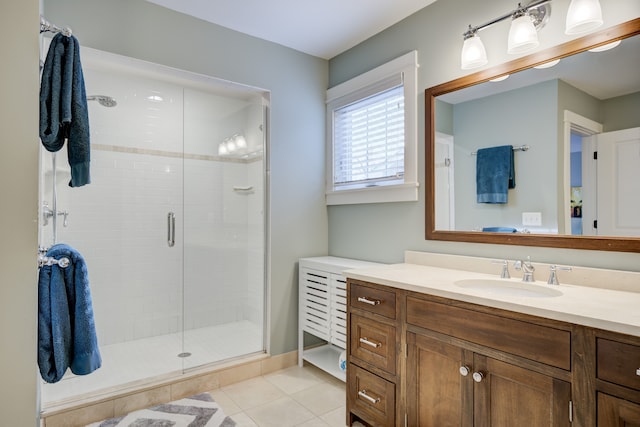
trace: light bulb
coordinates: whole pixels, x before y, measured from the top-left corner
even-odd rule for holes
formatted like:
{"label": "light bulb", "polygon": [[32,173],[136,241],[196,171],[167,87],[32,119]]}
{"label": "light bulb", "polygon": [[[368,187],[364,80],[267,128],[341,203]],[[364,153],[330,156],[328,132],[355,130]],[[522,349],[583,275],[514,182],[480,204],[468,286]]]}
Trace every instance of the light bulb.
{"label": "light bulb", "polygon": [[461,54],[461,69],[465,70],[480,67],[484,65],[488,62],[485,48],[480,38],[477,34],[474,34],[464,40],[464,42]]}
{"label": "light bulb", "polygon": [[235,135],[234,135],[233,139],[238,149],[242,149],[241,150],[247,147],[247,143],[245,138],[243,135],[237,134]]}
{"label": "light bulb", "polygon": [[227,155],[228,153],[227,147],[225,142],[223,142],[219,144],[218,149],[218,155],[221,156]]}
{"label": "light bulb", "polygon": [[603,24],[602,13],[599,1],[597,0],[571,0],[567,14],[566,21],[565,34],[570,35],[584,33],[595,29],[599,27]]}
{"label": "light bulb", "polygon": [[537,35],[537,31],[530,16],[527,13],[514,19],[511,24],[508,37],[508,54],[518,54],[526,52],[536,48],[539,44]]}
{"label": "light bulb", "polygon": [[227,151],[231,154],[232,153],[237,149],[236,144],[232,138],[227,138],[225,143]]}

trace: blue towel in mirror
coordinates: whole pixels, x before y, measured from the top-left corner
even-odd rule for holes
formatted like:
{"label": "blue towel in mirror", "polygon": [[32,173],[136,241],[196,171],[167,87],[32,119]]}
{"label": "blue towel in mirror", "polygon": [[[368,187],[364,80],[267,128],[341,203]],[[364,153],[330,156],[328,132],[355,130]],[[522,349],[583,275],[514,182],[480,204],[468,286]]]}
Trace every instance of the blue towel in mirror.
{"label": "blue towel in mirror", "polygon": [[484,232],[493,232],[512,233],[516,233],[518,229],[511,227],[483,227],[482,230]]}
{"label": "blue towel in mirror", "polygon": [[481,149],[477,150],[476,169],[476,177],[477,199],[477,203],[504,204],[508,202],[508,189],[515,188],[514,154],[512,145],[494,147]]}

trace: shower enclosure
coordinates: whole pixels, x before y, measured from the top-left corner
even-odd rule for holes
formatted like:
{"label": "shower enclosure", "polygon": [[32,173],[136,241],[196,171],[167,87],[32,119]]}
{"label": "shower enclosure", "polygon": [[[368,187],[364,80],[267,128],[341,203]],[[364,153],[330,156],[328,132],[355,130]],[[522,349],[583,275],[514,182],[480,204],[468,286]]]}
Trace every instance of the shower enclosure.
{"label": "shower enclosure", "polygon": [[56,243],[67,243],[79,251],[87,262],[99,345],[103,360],[102,367],[88,376],[75,376],[69,372],[58,384],[41,384],[42,407],[95,394],[112,392],[151,380],[180,375],[196,367],[265,352],[266,236],[267,211],[266,158],[268,93],[258,89],[82,47],[81,52],[87,92],[91,138],[91,184],[77,188],[68,187],[70,175],[65,148],[54,155],[41,149],[41,203],[40,244],[46,248]]}

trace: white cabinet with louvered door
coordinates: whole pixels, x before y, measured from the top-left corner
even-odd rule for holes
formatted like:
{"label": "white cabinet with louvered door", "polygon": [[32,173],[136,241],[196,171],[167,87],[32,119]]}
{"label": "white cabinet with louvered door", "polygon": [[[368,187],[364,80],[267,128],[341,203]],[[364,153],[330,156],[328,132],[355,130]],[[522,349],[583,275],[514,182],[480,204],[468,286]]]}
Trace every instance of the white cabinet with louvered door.
{"label": "white cabinet with louvered door", "polygon": [[[347,332],[346,315],[346,279],[341,273],[346,270],[375,266],[380,264],[350,259],[328,256],[324,257],[303,258],[299,260],[299,319],[298,362],[301,367],[305,360],[346,382],[346,373],[339,368],[339,357],[341,352],[346,349]],[[305,333],[311,334],[327,343],[304,349],[304,339]]]}

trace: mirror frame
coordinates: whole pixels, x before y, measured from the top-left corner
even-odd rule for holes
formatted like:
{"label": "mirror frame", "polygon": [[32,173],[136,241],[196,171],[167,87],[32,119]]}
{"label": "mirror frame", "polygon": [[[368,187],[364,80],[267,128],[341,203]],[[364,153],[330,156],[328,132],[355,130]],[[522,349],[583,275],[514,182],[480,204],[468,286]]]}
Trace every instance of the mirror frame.
{"label": "mirror frame", "polygon": [[543,234],[494,233],[488,232],[435,230],[435,187],[434,166],[435,128],[435,100],[437,96],[478,84],[508,73],[512,74],[552,60],[567,57],[610,42],[640,34],[640,17],[582,37],[533,54],[432,87],[425,90],[425,198],[425,223],[426,239],[431,240],[532,246],[626,252],[640,252],[640,237],[596,236],[549,235]]}

